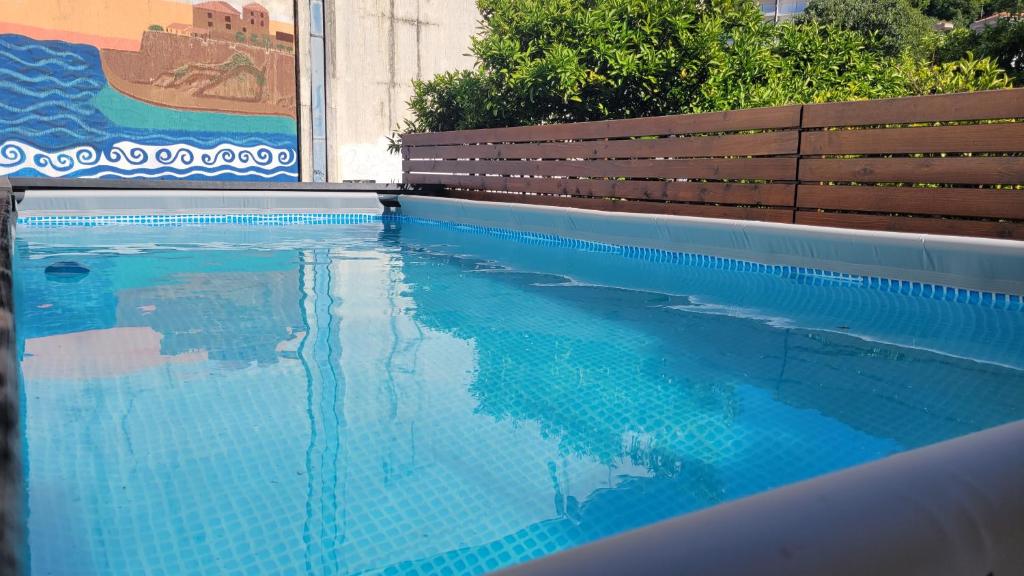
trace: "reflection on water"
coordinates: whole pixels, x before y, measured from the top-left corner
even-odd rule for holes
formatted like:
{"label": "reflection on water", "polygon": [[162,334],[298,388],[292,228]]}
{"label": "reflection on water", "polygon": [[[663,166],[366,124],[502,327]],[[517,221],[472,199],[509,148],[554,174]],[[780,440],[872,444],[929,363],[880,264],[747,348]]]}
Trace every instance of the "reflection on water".
{"label": "reflection on water", "polygon": [[[1024,350],[1024,314],[738,272],[645,263],[574,250],[523,244],[418,225],[390,223],[381,226],[29,229],[18,232],[17,313],[25,392],[31,558],[33,573],[137,573],[140,568],[171,573],[359,573],[369,571],[478,573],[576,545],[677,514],[1024,417]],[[92,271],[75,284],[46,281],[46,266],[73,259]]]}

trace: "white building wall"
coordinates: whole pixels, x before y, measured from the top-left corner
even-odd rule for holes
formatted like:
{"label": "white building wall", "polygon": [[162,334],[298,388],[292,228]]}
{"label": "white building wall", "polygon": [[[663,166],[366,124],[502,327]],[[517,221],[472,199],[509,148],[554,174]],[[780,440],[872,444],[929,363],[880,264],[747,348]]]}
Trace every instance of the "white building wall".
{"label": "white building wall", "polygon": [[[407,102],[412,95],[412,82],[416,79],[428,79],[441,72],[471,67],[473,60],[469,55],[470,37],[477,31],[479,16],[474,0],[325,0],[326,68],[327,81],[328,177],[331,181],[352,180],[370,180],[380,182],[397,182],[401,180],[401,159],[387,150],[387,138],[408,116]],[[310,158],[304,153],[304,179],[310,179]],[[308,0],[299,0],[300,12],[309,12]],[[303,54],[306,61],[301,73],[308,75],[309,54]],[[310,150],[313,143],[306,141],[304,131],[303,149]],[[308,91],[302,101],[308,103]],[[303,105],[303,113],[310,109]]]}

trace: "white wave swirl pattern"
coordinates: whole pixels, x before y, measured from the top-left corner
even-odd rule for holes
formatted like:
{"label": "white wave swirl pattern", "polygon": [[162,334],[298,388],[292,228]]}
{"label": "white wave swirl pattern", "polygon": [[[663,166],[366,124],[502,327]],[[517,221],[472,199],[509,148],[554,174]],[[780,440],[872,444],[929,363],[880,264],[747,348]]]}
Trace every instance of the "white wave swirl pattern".
{"label": "white wave swirl pattern", "polygon": [[268,178],[283,174],[291,174],[296,164],[296,153],[293,149],[264,146],[243,147],[225,143],[208,149],[184,144],[168,145],[147,145],[126,141],[118,142],[105,151],[89,146],[79,146],[55,152],[48,152],[18,141],[7,141],[0,144],[0,175],[9,175],[25,170],[32,170],[49,177],[98,177],[102,176],[151,177],[156,171],[162,176],[175,175],[184,176],[216,172],[222,174],[261,175]]}

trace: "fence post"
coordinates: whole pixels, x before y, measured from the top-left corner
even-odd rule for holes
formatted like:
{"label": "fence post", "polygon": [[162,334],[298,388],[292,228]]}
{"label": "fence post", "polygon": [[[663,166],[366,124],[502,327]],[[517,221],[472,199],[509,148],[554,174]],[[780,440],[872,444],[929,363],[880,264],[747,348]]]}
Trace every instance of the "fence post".
{"label": "fence post", "polygon": [[791,210],[791,223],[796,224],[796,215],[798,207],[798,199],[801,180],[800,176],[801,162],[803,155],[802,148],[802,144],[804,129],[804,112],[806,105],[802,104],[800,106],[799,118],[797,130],[798,141],[797,143],[796,166],[796,173]]}

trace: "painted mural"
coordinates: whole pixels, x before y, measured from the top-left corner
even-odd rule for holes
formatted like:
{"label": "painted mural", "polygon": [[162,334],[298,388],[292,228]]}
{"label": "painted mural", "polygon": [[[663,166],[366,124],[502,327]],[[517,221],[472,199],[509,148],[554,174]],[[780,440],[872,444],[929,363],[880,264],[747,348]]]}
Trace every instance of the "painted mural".
{"label": "painted mural", "polygon": [[63,177],[123,177],[293,181],[298,179],[296,73],[293,0],[262,0],[246,4],[223,1],[171,0],[1,0],[0,5],[0,175]]}

